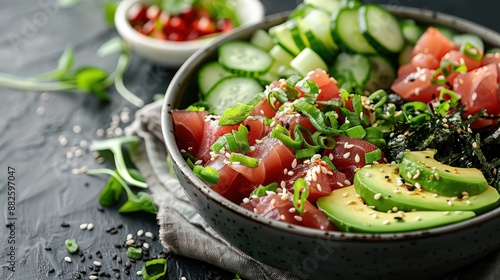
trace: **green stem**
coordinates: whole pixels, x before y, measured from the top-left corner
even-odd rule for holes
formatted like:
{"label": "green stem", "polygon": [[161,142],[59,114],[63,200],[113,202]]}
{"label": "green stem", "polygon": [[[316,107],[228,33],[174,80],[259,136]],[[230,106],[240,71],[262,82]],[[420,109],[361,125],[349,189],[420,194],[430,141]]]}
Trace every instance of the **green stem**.
{"label": "green stem", "polygon": [[142,100],[133,93],[126,88],[123,82],[123,76],[127,68],[130,61],[130,54],[128,50],[124,50],[120,56],[119,56],[115,70],[104,82],[105,87],[112,85],[114,83],[117,91],[124,99],[136,107],[140,108],[144,106],[144,101]]}
{"label": "green stem", "polygon": [[58,91],[71,90],[75,90],[78,88],[74,85],[65,83],[57,82],[41,82],[31,81],[30,79],[18,77],[2,73],[0,75],[0,85],[3,86],[21,90],[42,91]]}
{"label": "green stem", "polygon": [[113,170],[104,168],[100,168],[102,169],[90,169],[86,171],[86,174],[91,175],[96,175],[105,174],[109,175],[113,177],[122,185],[126,192],[129,200],[134,197],[135,197],[135,195],[131,190],[127,184],[118,174],[118,173]]}

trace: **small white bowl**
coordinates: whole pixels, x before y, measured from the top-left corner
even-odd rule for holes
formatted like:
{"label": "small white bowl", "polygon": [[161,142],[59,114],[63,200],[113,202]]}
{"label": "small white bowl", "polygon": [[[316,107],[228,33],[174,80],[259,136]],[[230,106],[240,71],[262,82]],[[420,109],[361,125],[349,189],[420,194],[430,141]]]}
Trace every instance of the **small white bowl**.
{"label": "small white bowl", "polygon": [[[176,42],[157,39],[141,34],[132,27],[128,21],[126,16],[130,8],[135,4],[139,2],[148,4],[152,1],[142,0],[126,0],[119,3],[115,15],[115,25],[118,32],[123,39],[132,46],[133,51],[154,62],[165,66],[174,67],[179,67],[192,54],[200,48],[208,44],[219,36],[189,41]],[[242,26],[246,26],[258,22],[263,18],[265,13],[264,8],[261,2],[257,0],[237,0],[237,6],[235,11],[239,18]]]}

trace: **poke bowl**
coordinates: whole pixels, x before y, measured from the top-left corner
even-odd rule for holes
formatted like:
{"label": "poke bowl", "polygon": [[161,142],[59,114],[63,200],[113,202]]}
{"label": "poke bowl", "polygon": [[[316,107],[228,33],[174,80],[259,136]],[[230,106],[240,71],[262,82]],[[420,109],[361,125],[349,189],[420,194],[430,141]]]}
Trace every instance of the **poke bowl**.
{"label": "poke bowl", "polygon": [[[421,158],[408,162],[414,151],[400,150],[398,162],[394,160],[383,160],[391,154],[386,147],[395,141],[415,137],[411,135],[391,135],[393,142],[388,139],[385,148],[378,157],[369,161],[366,156],[361,160],[352,155],[355,162],[362,161],[364,165],[351,170],[354,177],[342,177],[341,188],[327,191],[332,193],[320,198],[316,203],[331,223],[315,228],[304,226],[302,218],[296,215],[307,213],[307,207],[300,209],[304,202],[299,202],[306,187],[294,188],[299,179],[294,180],[293,186],[279,182],[271,190],[264,188],[260,195],[254,192],[242,198],[229,196],[218,183],[221,177],[216,179],[204,176],[202,172],[212,173],[202,165],[198,169],[202,173],[192,171],[203,161],[196,157],[186,157],[187,149],[184,144],[193,140],[188,137],[179,137],[183,129],[174,122],[176,111],[190,107],[191,112],[203,111],[204,103],[197,103],[204,90],[203,80],[200,76],[205,66],[215,61],[221,62],[221,48],[231,42],[255,42],[255,37],[261,30],[268,31],[273,39],[276,26],[291,26],[287,22],[295,16],[303,16],[300,6],[292,12],[267,17],[261,22],[227,35],[195,53],[179,70],[168,87],[162,110],[162,127],[168,153],[172,158],[174,169],[180,182],[194,206],[205,220],[224,238],[238,249],[259,261],[291,273],[301,279],[421,279],[440,276],[469,264],[500,248],[500,210],[498,206],[498,192],[491,186],[482,184],[482,188],[489,191],[485,208],[475,211],[466,211],[470,205],[481,205],[481,199],[475,199],[482,191],[474,195],[474,190],[465,187],[470,193],[461,189],[455,194],[450,195],[427,192],[426,181],[443,182],[448,173],[469,172],[472,168],[446,170],[450,166],[434,162],[429,165],[425,162],[434,156],[435,150],[422,149],[419,154]],[[426,32],[433,32],[438,28],[448,28],[459,34],[476,34],[488,48],[500,47],[500,34],[471,22],[449,15],[416,8],[381,6],[380,8],[388,11],[399,21],[412,21],[424,26],[437,26]],[[439,206],[415,209],[413,204],[398,203],[387,206],[380,205],[377,201],[390,198],[407,191],[431,199],[439,200]],[[291,216],[285,213],[262,215],[265,209],[248,201],[273,195],[279,192],[282,196],[268,200],[267,210],[287,199],[293,206],[287,206]],[[445,91],[439,103],[428,102],[423,110],[453,106],[454,90]],[[494,116],[481,115],[476,119],[485,121],[474,123],[479,127],[477,131],[493,130]],[[364,192],[361,186],[382,185],[381,181],[391,182],[390,194],[380,190]],[[303,70],[298,66],[290,76],[307,76],[315,72],[316,64]],[[295,79],[294,86],[308,93],[315,90],[317,99],[321,94],[311,83],[303,83],[298,86]],[[427,76],[436,80],[443,79],[442,72],[450,64],[437,62],[440,75],[434,71]],[[441,114],[439,125],[448,129],[453,125],[447,114]],[[289,168],[278,172],[293,177],[298,162],[294,160]],[[340,216],[341,207],[355,206],[359,213],[350,212]],[[408,102],[414,102],[420,91],[413,89],[410,94],[405,96]],[[287,104],[277,93],[269,104]],[[239,157],[234,164],[236,171],[242,165],[252,166]],[[203,116],[205,123],[220,119],[207,113]],[[409,76],[406,80],[425,82],[424,76]],[[248,187],[248,181],[234,179],[239,188]],[[338,111],[332,114],[337,119],[341,116],[355,119],[350,113],[342,114]],[[394,84],[402,70],[397,71],[388,86],[394,89]],[[438,215],[457,218],[452,222],[439,223],[443,219]],[[429,225],[415,228],[411,226],[424,220],[430,221]],[[292,79],[286,76],[280,83],[283,90]],[[423,164],[422,172],[403,168]],[[422,210],[440,214],[432,217],[418,214]],[[303,165],[321,157],[313,155],[299,164]],[[226,152],[226,161],[222,161],[224,166],[231,165],[230,155]],[[428,118],[426,114],[415,114],[413,120]],[[469,178],[455,180],[451,186],[476,176],[471,173]],[[334,138],[346,148],[351,145],[342,139]],[[431,84],[436,87],[446,85],[446,80]],[[269,95],[273,90],[273,85],[262,89]],[[413,71],[422,74],[424,67],[413,67]],[[341,73],[333,80],[335,84],[341,83]],[[305,59],[300,65],[307,65],[312,59]],[[260,176],[257,172],[252,174],[251,181]],[[349,157],[344,149],[340,159]],[[277,120],[272,118],[270,126],[276,126]],[[331,105],[326,101],[315,108]],[[354,45],[346,52],[352,56]],[[294,101],[295,108],[305,104]],[[309,110],[309,117],[315,114],[314,108]],[[323,172],[324,168],[319,167],[320,173],[328,173],[334,169]],[[467,75],[467,70],[461,69],[460,75]],[[481,143],[470,144],[474,150]],[[381,176],[374,174],[394,170]],[[288,191],[289,196],[285,200],[282,195]],[[237,112],[246,108],[235,106]],[[222,146],[227,145],[230,140],[225,139]],[[336,167],[335,157],[329,157]],[[434,139],[437,135],[431,134],[426,136]],[[456,91],[462,82],[457,80]],[[421,32],[418,41],[426,34]],[[378,82],[382,83],[383,77],[378,77]],[[466,94],[461,94],[465,104]],[[292,203],[295,192],[299,194]],[[472,110],[473,106],[469,102],[468,109]],[[364,215],[359,222],[357,215]],[[242,126],[234,126],[234,132]],[[354,139],[360,135],[350,134]],[[332,147],[321,147],[322,151]],[[271,186],[261,184],[259,188]],[[493,75],[496,84],[498,76]],[[316,186],[315,192],[322,191]],[[354,96],[349,91],[346,96]],[[223,104],[224,99],[216,99]],[[424,173],[427,168],[432,173]],[[377,14],[386,16],[383,11]],[[281,130],[286,137],[290,135]],[[215,160],[213,154],[209,161]],[[455,65],[455,71],[461,65]],[[395,98],[395,103],[402,100]],[[373,145],[380,144],[373,140]],[[280,142],[273,142],[278,147]],[[276,153],[287,153],[282,150]],[[371,45],[377,42],[369,41]],[[412,57],[420,56],[414,53]],[[461,130],[457,133],[467,133]],[[212,170],[218,168],[212,165]],[[237,198],[243,202],[237,203]],[[431,98],[436,99],[435,93]],[[323,205],[331,202],[330,206]]]}

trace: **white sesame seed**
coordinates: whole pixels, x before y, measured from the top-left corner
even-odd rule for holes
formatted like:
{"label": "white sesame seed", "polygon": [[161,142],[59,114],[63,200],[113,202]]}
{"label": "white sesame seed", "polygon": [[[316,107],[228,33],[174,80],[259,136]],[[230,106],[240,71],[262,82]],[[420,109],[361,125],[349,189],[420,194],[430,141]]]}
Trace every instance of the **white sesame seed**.
{"label": "white sesame seed", "polygon": [[337,184],[338,186],[343,187],[344,186],[341,182],[337,182]]}
{"label": "white sesame seed", "polygon": [[350,181],[346,179],[344,182],[345,185],[351,185],[351,182]]}
{"label": "white sesame seed", "polygon": [[288,212],[291,213],[295,213],[296,211],[295,207],[292,207],[288,209]]}
{"label": "white sesame seed", "polygon": [[349,195],[349,193],[345,192],[341,195],[344,197],[348,197]]}
{"label": "white sesame seed", "polygon": [[97,280],[98,278],[98,276],[94,275],[90,275],[89,278],[89,280]]}
{"label": "white sesame seed", "polygon": [[415,186],[417,189],[421,189],[421,185],[417,182],[416,181]]}
{"label": "white sesame seed", "polygon": [[293,171],[289,171],[288,170],[287,175],[292,176],[294,175],[294,172]]}
{"label": "white sesame seed", "polygon": [[352,200],[348,200],[345,204],[348,205],[352,205],[356,204],[356,201]]}
{"label": "white sesame seed", "polygon": [[142,271],[137,271],[136,274],[137,276],[141,276],[142,275]]}
{"label": "white sesame seed", "polygon": [[398,207],[393,207],[392,210],[393,212],[397,212],[398,211]]}
{"label": "white sesame seed", "polygon": [[297,167],[297,159],[295,158],[292,162],[291,166],[293,169]]}
{"label": "white sesame seed", "polygon": [[296,220],[300,222],[302,222],[302,217],[300,216],[295,215],[294,218]]}
{"label": "white sesame seed", "polygon": [[322,188],[320,184],[316,184],[316,186],[318,190],[318,191],[322,192]]}
{"label": "white sesame seed", "polygon": [[470,200],[466,200],[466,204],[470,205],[471,203],[471,201]]}
{"label": "white sesame seed", "polygon": [[98,267],[101,267],[102,266],[101,262],[97,261],[93,261],[93,264]]}
{"label": "white sesame seed", "polygon": [[398,194],[402,192],[397,188],[395,190],[394,188],[394,193]]}
{"label": "white sesame seed", "polygon": [[280,217],[280,221],[281,219],[282,221],[286,220],[286,217],[283,213]]}
{"label": "white sesame seed", "polygon": [[375,213],[374,213],[371,215],[373,219],[377,219],[378,217],[379,216]]}
{"label": "white sesame seed", "polygon": [[44,107],[41,106],[36,109],[36,114],[40,116],[45,114],[46,110]]}
{"label": "white sesame seed", "polygon": [[358,163],[360,162],[360,158],[359,154],[356,154],[355,157],[355,162]]}
{"label": "white sesame seed", "polygon": [[135,240],[134,239],[130,239],[126,241],[125,244],[129,246],[133,245],[135,242]]}
{"label": "white sesame seed", "polygon": [[248,203],[250,201],[249,198],[245,197],[246,198],[243,198],[242,202],[244,203]]}
{"label": "white sesame seed", "polygon": [[83,223],[78,227],[83,230],[86,229],[87,229],[88,225],[88,223]]}
{"label": "white sesame seed", "polygon": [[67,256],[64,258],[65,262],[69,263],[73,262],[72,261],[71,257]]}
{"label": "white sesame seed", "polygon": [[417,173],[411,178],[414,180],[418,179],[419,175],[420,177],[421,172],[418,168],[417,171]]}
{"label": "white sesame seed", "polygon": [[86,228],[86,229],[90,231],[91,230],[93,230],[94,226],[94,224],[93,223],[89,223]]}
{"label": "white sesame seed", "polygon": [[77,125],[73,126],[73,131],[75,134],[79,134],[80,133],[82,129],[81,130],[81,126]]}
{"label": "white sesame seed", "polygon": [[344,154],[343,157],[345,159],[349,158],[350,156],[350,152],[348,152]]}
{"label": "white sesame seed", "polygon": [[330,160],[333,160],[334,157],[332,153],[331,152],[328,156]]}
{"label": "white sesame seed", "polygon": [[381,193],[378,193],[374,195],[374,199],[377,200],[378,200],[382,197]]}
{"label": "white sesame seed", "polygon": [[420,216],[416,216],[415,219],[417,221],[421,221],[421,217]]}
{"label": "white sesame seed", "polygon": [[473,148],[476,149],[478,145],[477,146],[477,142],[473,142],[472,145]]}
{"label": "white sesame seed", "polygon": [[182,276],[180,280],[187,280],[187,278],[183,276]]}
{"label": "white sesame seed", "polygon": [[74,154],[76,157],[81,157],[83,153],[81,149],[75,149]]}
{"label": "white sesame seed", "polygon": [[431,196],[433,196],[435,198],[439,197],[439,195],[435,193]]}
{"label": "white sesame seed", "polygon": [[285,176],[288,172],[288,170],[286,167],[283,171],[283,173]]}
{"label": "white sesame seed", "polygon": [[449,211],[445,211],[444,213],[443,211],[443,215],[449,215],[451,213]]}
{"label": "white sesame seed", "polygon": [[153,238],[155,236],[150,232],[149,231],[145,233],[145,236],[149,238]]}
{"label": "white sesame seed", "polygon": [[68,144],[67,138],[63,135],[62,135],[60,136],[59,136],[58,140],[60,145],[64,147],[65,146]]}
{"label": "white sesame seed", "polygon": [[386,225],[390,224],[390,221],[389,220],[385,220],[381,223],[384,225]]}
{"label": "white sesame seed", "polygon": [[146,249],[149,249],[150,247],[151,246],[147,243],[143,243],[143,247]]}
{"label": "white sesame seed", "polygon": [[126,240],[130,240],[133,239],[133,235],[129,233],[128,235],[127,233]]}
{"label": "white sesame seed", "polygon": [[276,200],[274,197],[271,201],[271,205],[274,206],[276,205]]}
{"label": "white sesame seed", "polygon": [[453,205],[453,202],[450,200],[448,200],[447,203],[450,207],[451,206]]}

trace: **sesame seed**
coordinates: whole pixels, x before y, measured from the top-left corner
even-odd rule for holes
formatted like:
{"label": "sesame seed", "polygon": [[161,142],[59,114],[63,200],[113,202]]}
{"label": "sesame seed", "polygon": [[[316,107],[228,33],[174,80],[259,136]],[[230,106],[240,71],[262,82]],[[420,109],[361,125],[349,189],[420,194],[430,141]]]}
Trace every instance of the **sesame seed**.
{"label": "sesame seed", "polygon": [[356,154],[355,157],[355,162],[358,163],[360,162],[360,158],[359,154]]}
{"label": "sesame seed", "polygon": [[288,209],[288,212],[291,213],[295,213],[296,211],[295,207],[292,207]]}
{"label": "sesame seed", "polygon": [[398,194],[402,192],[397,188],[395,190],[394,188],[394,193]]}
{"label": "sesame seed", "polygon": [[349,180],[345,180],[344,183],[346,185],[351,185],[351,182]]}
{"label": "sesame seed", "polygon": [[147,243],[143,243],[143,247],[146,249],[149,249],[150,247],[151,246]]}
{"label": "sesame seed", "polygon": [[294,175],[294,172],[293,171],[289,171],[288,170],[287,175],[292,176]]}
{"label": "sesame seed", "polygon": [[101,267],[102,265],[102,263],[98,261],[93,261],[93,264],[98,267]]}
{"label": "sesame seed", "polygon": [[372,174],[368,172],[366,172],[365,174],[365,178],[366,177],[368,178],[372,176]]}
{"label": "sesame seed", "polygon": [[439,195],[435,193],[431,196],[435,198],[439,197]]}
{"label": "sesame seed", "polygon": [[128,235],[127,233],[126,240],[130,240],[133,239],[133,235],[129,233]]}
{"label": "sesame seed", "polygon": [[411,178],[414,180],[418,179],[418,177],[419,177],[421,173],[419,169],[418,168],[417,173]]}
{"label": "sesame seed", "polygon": [[398,207],[393,207],[392,210],[393,212],[397,212],[398,211]]}
{"label": "sesame seed", "polygon": [[94,226],[92,223],[89,223],[86,228],[86,229],[90,231],[91,230],[95,227]]}
{"label": "sesame seed", "polygon": [[316,186],[318,190],[318,191],[322,192],[322,188],[320,184],[317,184]]}
{"label": "sesame seed", "polygon": [[336,184],[341,187],[345,186],[340,182],[337,182]]}
{"label": "sesame seed", "polygon": [[471,203],[471,201],[470,200],[466,200],[466,204],[470,205]]}
{"label": "sesame seed", "polygon": [[421,217],[420,216],[416,216],[415,219],[415,221],[421,221]]}
{"label": "sesame seed", "polygon": [[71,257],[67,256],[64,258],[65,263],[66,262],[69,263],[73,262],[72,261]]}
{"label": "sesame seed", "polygon": [[421,185],[417,182],[416,181],[415,186],[417,189],[421,189]]}
{"label": "sesame seed", "polygon": [[182,276],[180,280],[187,280],[187,278],[183,276]]}
{"label": "sesame seed", "polygon": [[473,142],[472,145],[473,148],[476,149],[478,145],[477,146],[477,142]]}
{"label": "sesame seed", "polygon": [[436,180],[439,180],[440,179],[440,175],[438,173],[434,173],[434,176]]}
{"label": "sesame seed", "polygon": [[377,219],[378,217],[379,216],[375,213],[374,213],[371,215],[373,219]]}
{"label": "sesame seed", "polygon": [[378,200],[382,197],[381,193],[378,193],[374,195],[374,199],[377,200]]}
{"label": "sesame seed", "polygon": [[128,240],[124,243],[128,246],[130,246],[134,244],[135,242],[135,240],[134,239],[130,239]]}
{"label": "sesame seed", "polygon": [[389,220],[385,220],[381,223],[384,225],[386,225],[390,224],[390,221]]}
{"label": "sesame seed", "polygon": [[79,134],[80,133],[82,129],[81,130],[81,126],[77,125],[73,126],[73,131],[75,134]]}
{"label": "sesame seed", "polygon": [[469,196],[469,193],[465,191],[463,191],[462,194],[461,192],[462,196],[466,197],[464,196]]}
{"label": "sesame seed", "polygon": [[142,271],[137,271],[136,274],[137,276],[141,276],[142,275]]}
{"label": "sesame seed", "polygon": [[276,199],[273,198],[271,201],[271,205],[274,206],[276,205]]}
{"label": "sesame seed", "polygon": [[347,201],[345,204],[348,205],[352,205],[356,204],[356,201],[352,200]]}
{"label": "sesame seed", "polygon": [[302,222],[302,217],[300,216],[295,215],[294,218],[296,220],[300,222]]}
{"label": "sesame seed", "polygon": [[345,159],[349,158],[350,156],[350,152],[348,152],[344,154],[343,157]]}
{"label": "sesame seed", "polygon": [[258,214],[258,212],[257,208],[254,208],[253,211],[254,213]]}
{"label": "sesame seed", "polygon": [[94,280],[98,279],[98,276],[94,275],[90,275],[89,278],[89,280]]}
{"label": "sesame seed", "polygon": [[84,223],[80,225],[79,228],[83,230],[86,229],[87,229],[88,225],[88,223]]}
{"label": "sesame seed", "polygon": [[286,220],[286,217],[283,213],[280,217],[281,220],[284,221]]}
{"label": "sesame seed", "polygon": [[145,236],[149,238],[153,239],[154,237],[153,233],[152,233],[148,231],[148,232],[145,233]]}
{"label": "sesame seed", "polygon": [[288,172],[288,170],[286,167],[283,171],[283,173],[285,176]]}
{"label": "sesame seed", "polygon": [[297,167],[297,159],[296,158],[292,161],[292,165],[291,166],[293,169]]}
{"label": "sesame seed", "polygon": [[349,195],[349,193],[345,192],[341,195],[344,197],[348,197]]}
{"label": "sesame seed", "polygon": [[242,203],[248,203],[250,200],[246,197],[245,198],[244,197],[242,201],[244,202]]}

